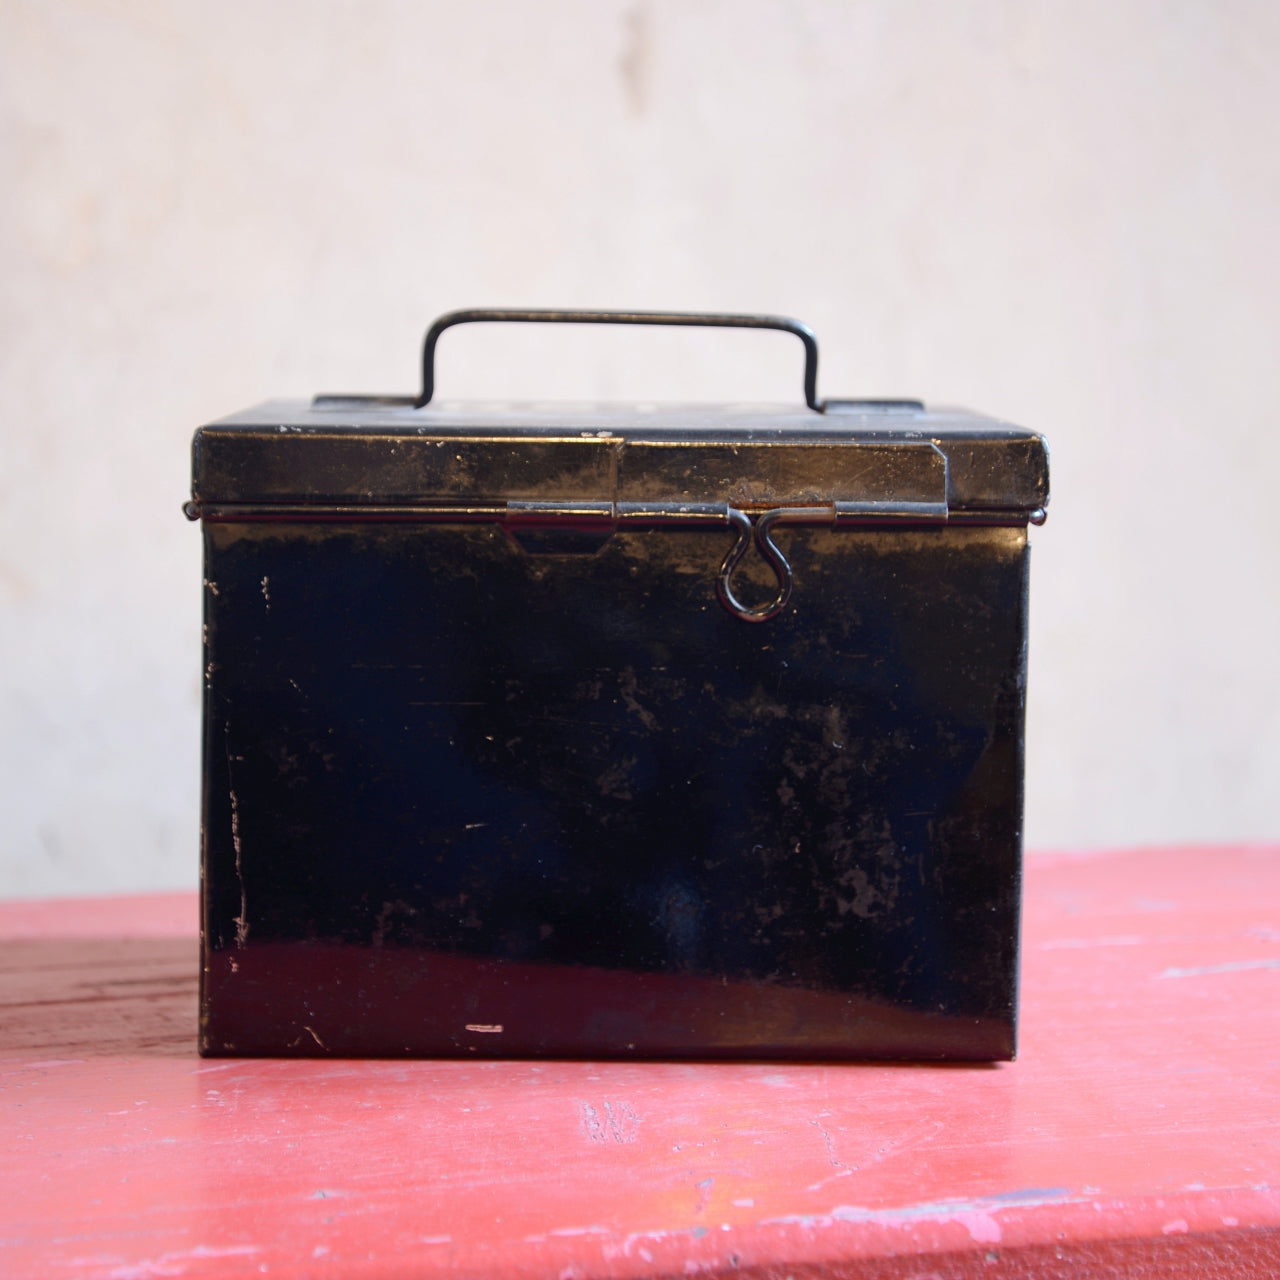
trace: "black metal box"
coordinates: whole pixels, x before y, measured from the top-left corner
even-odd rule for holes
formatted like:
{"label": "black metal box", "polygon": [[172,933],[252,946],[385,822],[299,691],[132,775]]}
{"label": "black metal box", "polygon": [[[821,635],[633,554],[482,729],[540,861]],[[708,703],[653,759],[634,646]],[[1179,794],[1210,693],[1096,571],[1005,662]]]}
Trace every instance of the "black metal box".
{"label": "black metal box", "polygon": [[[643,313],[463,312],[441,318],[427,335],[422,396],[267,404],[197,431],[190,517],[204,521],[205,603],[201,1048],[203,1054],[1002,1059],[1015,1052],[1026,672],[1027,524],[1044,518],[1048,459],[1039,435],[987,419],[903,402],[816,400],[816,344],[805,326],[777,318]],[[503,319],[782,327],[804,341],[807,408],[461,407],[431,403],[435,340],[451,323]]]}

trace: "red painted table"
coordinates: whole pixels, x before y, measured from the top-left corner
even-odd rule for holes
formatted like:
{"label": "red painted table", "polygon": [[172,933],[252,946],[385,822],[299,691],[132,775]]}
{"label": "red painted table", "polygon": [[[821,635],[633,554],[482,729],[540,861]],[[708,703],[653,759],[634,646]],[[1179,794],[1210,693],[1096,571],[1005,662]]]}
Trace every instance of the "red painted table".
{"label": "red painted table", "polygon": [[1166,849],[1031,858],[1027,875],[1021,1060],[993,1067],[199,1060],[195,1055],[196,913],[194,895],[0,904],[0,1274],[9,1277],[87,1276],[115,1280],[212,1275],[737,1276],[1012,1277],[1280,1276],[1280,846]]}

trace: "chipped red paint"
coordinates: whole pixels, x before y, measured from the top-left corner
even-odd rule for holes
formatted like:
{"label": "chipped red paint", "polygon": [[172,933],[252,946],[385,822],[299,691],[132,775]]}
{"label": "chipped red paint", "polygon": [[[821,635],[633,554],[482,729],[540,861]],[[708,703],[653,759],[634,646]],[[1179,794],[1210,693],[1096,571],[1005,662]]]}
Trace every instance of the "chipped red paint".
{"label": "chipped red paint", "polygon": [[1280,845],[1157,849],[1030,858],[1026,900],[1021,1061],[996,1067],[381,1061],[202,1061],[195,1056],[195,895],[0,905],[0,1275],[141,1278],[289,1274],[627,1277],[676,1273],[772,1277],[1196,1277],[1280,1275]]}

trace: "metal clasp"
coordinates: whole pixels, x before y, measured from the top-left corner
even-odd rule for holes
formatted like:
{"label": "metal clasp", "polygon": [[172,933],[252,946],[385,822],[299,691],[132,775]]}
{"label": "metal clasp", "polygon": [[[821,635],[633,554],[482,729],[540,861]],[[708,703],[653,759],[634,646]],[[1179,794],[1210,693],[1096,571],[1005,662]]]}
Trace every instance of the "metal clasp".
{"label": "metal clasp", "polygon": [[[779,523],[834,523],[837,517],[834,507],[806,507],[774,508],[759,515],[753,520],[750,514],[742,509],[730,507],[727,511],[728,520],[738,531],[738,538],[725,557],[717,581],[717,594],[723,606],[733,615],[746,622],[766,622],[776,617],[786,608],[792,594],[794,579],[790,564],[772,537],[773,526]],[[749,606],[740,601],[733,590],[732,577],[753,541],[762,556],[774,571],[778,584],[778,592],[772,600],[756,606]]]}
{"label": "metal clasp", "polygon": [[[949,510],[944,500],[866,500],[748,509],[715,502],[662,500],[621,502],[606,499],[580,501],[513,499],[485,503],[429,502],[411,504],[319,503],[205,503],[195,499],[184,508],[188,518],[216,522],[273,521],[292,523],[332,522],[493,523],[505,526],[527,550],[529,540],[520,533],[559,526],[586,536],[585,550],[596,551],[617,527],[733,526],[738,536],[721,563],[716,583],[717,598],[728,612],[744,622],[767,622],[779,616],[788,606],[794,586],[792,567],[772,536],[777,524],[852,526],[946,524]],[[733,577],[753,543],[775,575],[778,589],[772,598],[759,605],[744,604],[733,587]],[[591,534],[600,540],[591,545]]]}

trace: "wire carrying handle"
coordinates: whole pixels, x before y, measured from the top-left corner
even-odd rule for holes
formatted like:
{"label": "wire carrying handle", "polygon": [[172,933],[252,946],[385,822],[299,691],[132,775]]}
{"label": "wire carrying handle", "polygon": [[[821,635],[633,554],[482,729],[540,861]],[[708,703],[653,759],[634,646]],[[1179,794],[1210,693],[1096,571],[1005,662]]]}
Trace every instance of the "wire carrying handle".
{"label": "wire carrying handle", "polygon": [[808,326],[790,317],[756,314],[679,312],[518,309],[466,309],[447,313],[435,319],[425,335],[422,356],[422,390],[414,406],[421,409],[431,402],[435,388],[435,352],[439,338],[447,329],[461,324],[478,322],[643,325],[772,330],[789,333],[799,338],[804,347],[804,394],[806,406],[818,413],[825,409],[816,394],[818,353],[816,336]]}

